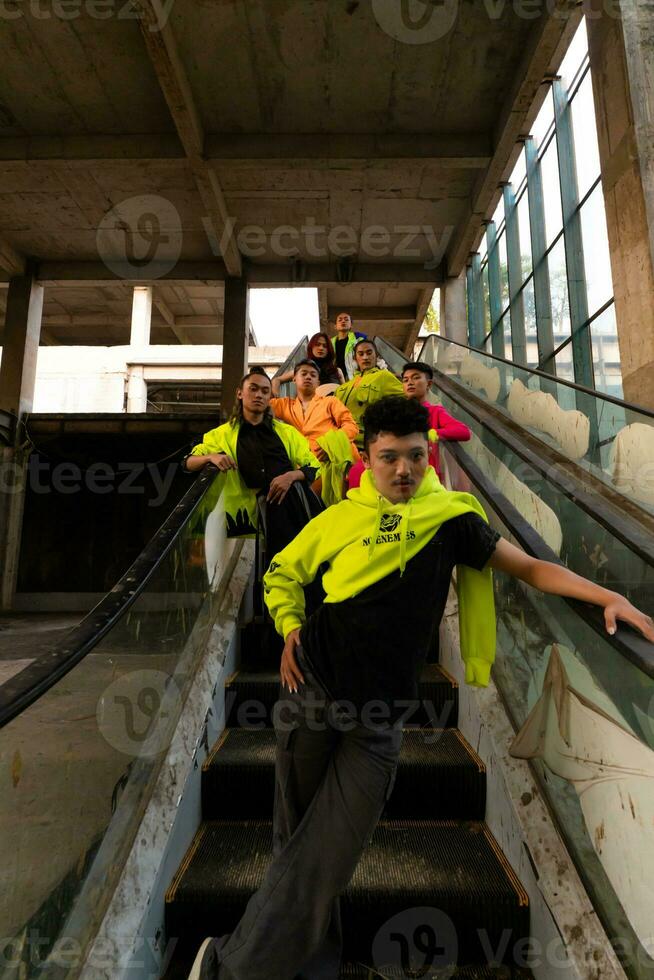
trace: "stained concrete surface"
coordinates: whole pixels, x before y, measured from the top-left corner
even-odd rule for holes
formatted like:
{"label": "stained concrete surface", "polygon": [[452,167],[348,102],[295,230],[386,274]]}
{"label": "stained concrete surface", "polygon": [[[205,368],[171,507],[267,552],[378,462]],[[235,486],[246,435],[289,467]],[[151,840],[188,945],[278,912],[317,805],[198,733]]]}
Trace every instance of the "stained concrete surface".
{"label": "stained concrete surface", "polygon": [[72,613],[25,614],[11,613],[0,614],[0,685],[30,663],[35,658],[51,651],[81,619],[80,615]]}

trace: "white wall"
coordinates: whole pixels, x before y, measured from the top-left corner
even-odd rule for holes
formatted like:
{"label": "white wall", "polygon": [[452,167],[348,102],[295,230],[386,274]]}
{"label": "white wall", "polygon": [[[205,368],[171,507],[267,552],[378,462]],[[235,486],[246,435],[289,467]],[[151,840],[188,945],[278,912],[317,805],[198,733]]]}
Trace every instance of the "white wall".
{"label": "white wall", "polygon": [[[125,394],[130,368],[143,365],[145,380],[200,381],[221,380],[222,345],[159,345],[139,348],[128,346],[101,347],[95,346],[49,346],[39,348],[35,394],[33,411],[37,413],[120,413],[125,411]],[[272,374],[288,357],[292,347],[258,347],[249,349],[249,365],[262,365]]]}

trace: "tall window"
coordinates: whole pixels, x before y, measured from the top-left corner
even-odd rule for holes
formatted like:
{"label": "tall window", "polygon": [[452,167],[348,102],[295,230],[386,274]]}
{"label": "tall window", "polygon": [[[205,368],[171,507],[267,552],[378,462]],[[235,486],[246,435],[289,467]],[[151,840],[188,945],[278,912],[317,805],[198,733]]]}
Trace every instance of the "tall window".
{"label": "tall window", "polygon": [[469,304],[469,341],[472,346],[622,398],[622,383],[607,234],[585,21],[583,19],[525,143],[491,221],[487,224],[484,245],[468,271],[468,290],[474,290],[476,301]]}

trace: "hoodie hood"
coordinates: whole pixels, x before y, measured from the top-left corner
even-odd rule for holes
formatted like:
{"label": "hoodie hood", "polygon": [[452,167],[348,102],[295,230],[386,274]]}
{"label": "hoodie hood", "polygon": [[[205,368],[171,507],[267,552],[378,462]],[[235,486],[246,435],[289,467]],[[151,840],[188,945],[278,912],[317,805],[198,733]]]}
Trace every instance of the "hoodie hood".
{"label": "hoodie hood", "polygon": [[404,572],[406,565],[406,544],[410,537],[412,516],[417,507],[419,512],[424,501],[429,497],[430,510],[433,506],[432,495],[438,491],[446,493],[433,468],[428,466],[415,494],[407,500],[396,503],[392,503],[377,490],[370,470],[366,469],[362,475],[360,486],[349,491],[346,497],[356,505],[375,509],[376,515],[373,532],[368,547],[368,561],[372,560],[377,545],[383,532],[382,521],[390,515],[400,515],[401,519],[395,529],[400,533],[399,564],[400,574]]}

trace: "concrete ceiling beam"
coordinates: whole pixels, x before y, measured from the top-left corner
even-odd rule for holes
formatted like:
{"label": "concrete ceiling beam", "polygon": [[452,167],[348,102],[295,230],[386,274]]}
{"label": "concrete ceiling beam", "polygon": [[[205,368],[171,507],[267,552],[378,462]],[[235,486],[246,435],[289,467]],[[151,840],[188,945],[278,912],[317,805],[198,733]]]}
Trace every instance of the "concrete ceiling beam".
{"label": "concrete ceiling beam", "polygon": [[205,229],[212,248],[218,247],[229,275],[238,277],[242,276],[242,260],[234,237],[232,224],[220,184],[213,168],[204,157],[204,133],[188,79],[179,54],[170,23],[159,24],[160,11],[155,0],[137,0],[142,15],[139,20],[142,35],[152,64],[191,168],[196,185],[206,211]]}
{"label": "concrete ceiling beam", "polygon": [[25,260],[23,256],[6,241],[0,237],[0,268],[4,273],[10,277],[17,275],[23,275],[25,271]]}
{"label": "concrete ceiling beam", "polygon": [[0,160],[7,162],[48,162],[52,163],[78,161],[107,161],[126,160],[140,161],[185,160],[186,154],[177,134],[163,135],[143,135],[85,135],[61,137],[44,136],[38,137],[4,137],[0,139]]}
{"label": "concrete ceiling beam", "polygon": [[248,282],[252,287],[268,288],[296,286],[320,288],[330,286],[334,287],[351,285],[376,287],[382,285],[390,286],[397,285],[414,286],[419,289],[424,288],[431,284],[432,290],[443,281],[443,269],[442,265],[432,269],[425,268],[424,264],[400,263],[354,263],[346,280],[338,278],[336,265],[332,263],[307,264],[302,268],[303,273],[301,281],[293,277],[293,269],[288,265],[261,264],[248,266],[247,273]]}
{"label": "concrete ceiling beam", "polygon": [[556,0],[546,5],[539,19],[535,22],[511,88],[502,108],[493,136],[493,151],[491,161],[484,173],[479,175],[469,200],[466,217],[459,224],[447,251],[448,276],[457,277],[465,267],[470,253],[475,250],[483,232],[482,222],[491,217],[501,194],[500,182],[506,180],[520,152],[519,138],[527,134],[541,106],[547,91],[543,88],[539,99],[539,90],[548,76],[579,25],[583,10],[576,0]]}
{"label": "concrete ceiling beam", "polygon": [[413,322],[416,315],[416,308],[412,306],[391,307],[377,306],[350,306],[344,305],[336,305],[328,307],[328,314],[329,322],[335,322],[336,315],[340,312],[346,311],[350,313],[353,321],[358,324],[361,320],[384,321]]}
{"label": "concrete ceiling beam", "polygon": [[228,273],[224,264],[221,260],[203,261],[180,261],[170,269],[166,266],[159,267],[154,262],[147,267],[147,274],[143,278],[126,280],[102,262],[96,261],[76,261],[47,261],[40,263],[37,275],[39,281],[65,286],[103,285],[108,282],[124,282],[130,286],[155,282],[190,284],[200,281],[208,284],[223,283]]}
{"label": "concrete ceiling beam", "polygon": [[488,166],[491,158],[491,144],[488,134],[457,135],[443,134],[378,135],[359,133],[333,135],[325,134],[208,134],[205,140],[205,156],[215,163],[229,162],[251,167],[260,167],[269,162],[281,163],[294,167],[302,165],[302,161],[345,162],[369,161],[382,165],[390,162],[411,160],[441,164],[445,167],[478,169]]}

